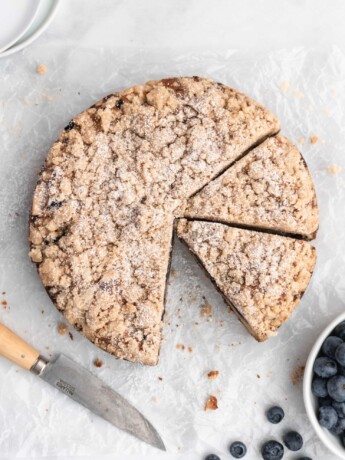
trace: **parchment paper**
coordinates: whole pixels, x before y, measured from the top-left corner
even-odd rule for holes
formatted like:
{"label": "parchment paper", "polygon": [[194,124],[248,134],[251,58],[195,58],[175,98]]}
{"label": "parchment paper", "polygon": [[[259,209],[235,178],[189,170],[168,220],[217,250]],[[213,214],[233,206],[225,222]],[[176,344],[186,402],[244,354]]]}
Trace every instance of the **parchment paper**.
{"label": "parchment paper", "polygon": [[[283,50],[267,55],[249,55],[235,52],[175,55],[173,51],[129,54],[118,49],[71,48],[68,52],[58,44],[50,43],[48,47],[40,45],[0,62],[0,137],[1,141],[0,174],[0,286],[1,300],[9,303],[0,307],[0,319],[49,357],[56,352],[63,352],[91,370],[140,409],[159,430],[168,448],[169,454],[161,454],[109,425],[32,375],[0,358],[0,457],[109,456],[109,458],[198,459],[212,451],[228,459],[227,448],[231,441],[240,439],[249,446],[248,459],[258,459],[261,442],[272,437],[279,439],[287,427],[300,431],[305,441],[304,455],[323,460],[334,459],[318,441],[309,424],[303,407],[301,378],[293,385],[292,372],[304,364],[312,344],[329,321],[344,310],[345,224],[345,131],[345,58],[337,48],[310,50],[303,49]],[[316,185],[321,215],[321,226],[316,242],[318,253],[317,269],[300,306],[275,338],[261,344],[256,343],[225,305],[213,286],[182,245],[175,239],[165,318],[164,339],[158,367],[147,367],[119,361],[97,348],[72,329],[73,339],[58,334],[56,327],[62,318],[50,301],[27,254],[28,215],[37,174],[52,142],[73,116],[112,91],[150,79],[176,75],[197,75],[211,77],[247,93],[269,107],[281,119],[282,133],[297,143],[307,162]],[[284,422],[276,427],[265,421],[264,411],[272,402],[282,405],[287,413]],[[204,403],[211,393],[218,398],[219,410],[204,412]],[[211,318],[200,317],[200,305],[209,303],[214,311]],[[220,378],[210,381],[204,375],[211,370],[219,370]],[[48,73],[39,76],[34,70],[40,62],[46,65]],[[331,165],[343,167],[337,175],[326,169]],[[105,363],[97,369],[92,362],[97,358]],[[177,349],[176,344],[184,344],[185,350]],[[310,135],[318,138],[311,144]]]}

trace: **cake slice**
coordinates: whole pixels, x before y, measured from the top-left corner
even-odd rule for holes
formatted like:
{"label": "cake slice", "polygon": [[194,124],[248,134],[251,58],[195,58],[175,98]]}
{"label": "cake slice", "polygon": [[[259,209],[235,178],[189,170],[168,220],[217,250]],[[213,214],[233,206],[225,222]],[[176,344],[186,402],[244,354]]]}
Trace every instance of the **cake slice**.
{"label": "cake slice", "polygon": [[278,135],[268,139],[231,167],[219,177],[207,185],[198,193],[189,199],[183,215],[189,218],[196,218],[272,230],[276,232],[299,235],[306,239],[313,239],[316,235],[319,223],[319,216],[315,189],[306,164],[303,158],[294,145],[285,137]]}
{"label": "cake slice", "polygon": [[248,230],[233,228],[223,224],[199,221],[188,221],[183,219],[177,223],[177,234],[187,245],[190,250],[199,260],[223,295],[226,301],[256,339],[262,341],[275,334],[277,330],[289,317],[299,302],[310,280],[316,261],[316,251],[308,242],[282,236]]}

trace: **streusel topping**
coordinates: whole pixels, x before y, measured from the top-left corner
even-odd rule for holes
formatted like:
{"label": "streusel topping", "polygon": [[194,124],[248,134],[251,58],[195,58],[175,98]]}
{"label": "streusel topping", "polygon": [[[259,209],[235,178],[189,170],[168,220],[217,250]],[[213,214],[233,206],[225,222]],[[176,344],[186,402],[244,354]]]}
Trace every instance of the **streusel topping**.
{"label": "streusel topping", "polygon": [[286,321],[300,300],[310,280],[316,261],[316,251],[310,244],[304,241],[277,235],[229,227],[223,224],[199,221],[193,221],[181,220],[177,225],[177,235],[186,242],[190,250],[195,254],[207,271],[227,301],[247,327],[258,340],[264,340],[275,333],[282,323]]}
{"label": "streusel topping", "polygon": [[175,78],[149,82],[107,97],[72,120],[51,149],[39,179],[33,201],[30,234],[32,260],[37,263],[40,276],[50,296],[67,320],[98,346],[121,358],[153,365],[157,362],[161,336],[161,323],[175,209],[256,143],[279,130],[279,123],[270,112],[243,94],[210,80],[194,77],[190,78]]}
{"label": "streusel topping", "polygon": [[274,231],[300,235],[307,239],[314,239],[319,223],[318,207],[314,186],[304,159],[291,142],[285,137],[278,135],[268,139],[253,150],[220,176],[206,186],[198,193],[189,199],[185,210],[179,212],[184,216],[190,218],[198,218],[221,222],[266,228]]}

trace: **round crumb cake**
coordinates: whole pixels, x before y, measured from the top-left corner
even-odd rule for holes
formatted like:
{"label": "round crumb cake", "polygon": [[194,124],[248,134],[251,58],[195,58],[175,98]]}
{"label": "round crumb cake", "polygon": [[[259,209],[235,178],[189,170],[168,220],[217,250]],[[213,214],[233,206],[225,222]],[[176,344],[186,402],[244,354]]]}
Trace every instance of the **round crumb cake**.
{"label": "round crumb cake", "polygon": [[[174,224],[174,219],[182,217],[197,218],[200,210],[209,211],[203,202],[203,194],[207,187],[217,186],[220,178],[248,156],[252,150],[279,132],[279,123],[271,112],[242,93],[211,80],[197,77],[185,77],[151,81],[108,96],[72,120],[66,127],[52,147],[40,174],[34,195],[30,223],[31,258],[37,265],[41,279],[55,305],[72,325],[96,345],[120,358],[152,365],[157,363],[161,340],[162,319]],[[289,199],[279,217],[274,206],[275,217],[271,219],[269,206],[260,211],[265,222],[271,221],[270,231],[280,233],[283,228],[291,226],[291,215],[297,215],[293,233],[307,239],[316,231],[318,220],[315,192],[309,174],[300,174],[295,186],[307,191],[312,200],[313,213],[302,201]],[[228,198],[215,204],[216,212],[212,219],[222,221],[222,214],[230,226],[233,218],[226,209]],[[314,250],[306,251],[305,269],[312,273]],[[293,304],[286,307],[289,314],[301,296],[297,293]],[[275,329],[289,316],[282,314],[275,324]],[[251,201],[251,206],[263,207],[262,200],[255,204],[255,196]],[[280,181],[292,175],[280,173]],[[231,197],[233,188],[222,195]],[[247,306],[242,302],[241,315]],[[263,227],[261,223],[255,223],[251,226]],[[264,244],[273,244],[269,237]],[[224,287],[224,296],[231,295]],[[269,149],[275,149],[274,142]]]}

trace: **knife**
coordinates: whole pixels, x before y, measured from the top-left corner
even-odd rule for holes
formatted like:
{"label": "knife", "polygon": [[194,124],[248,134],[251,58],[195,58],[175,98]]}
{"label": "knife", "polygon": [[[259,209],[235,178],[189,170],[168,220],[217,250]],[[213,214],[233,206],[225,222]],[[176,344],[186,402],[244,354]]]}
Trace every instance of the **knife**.
{"label": "knife", "polygon": [[114,425],[118,428],[159,449],[166,450],[163,442],[158,433],[148,420],[126,400],[86,369],[61,353],[49,361],[7,327],[0,323],[0,354],[14,363],[35,374],[77,402]]}

